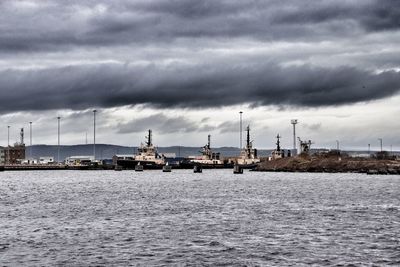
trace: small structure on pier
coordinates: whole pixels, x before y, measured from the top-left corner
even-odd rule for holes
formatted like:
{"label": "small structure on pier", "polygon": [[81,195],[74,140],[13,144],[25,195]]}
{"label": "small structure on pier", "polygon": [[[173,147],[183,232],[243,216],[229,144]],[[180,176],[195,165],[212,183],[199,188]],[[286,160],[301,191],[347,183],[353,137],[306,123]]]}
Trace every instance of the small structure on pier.
{"label": "small structure on pier", "polygon": [[311,149],[311,145],[314,143],[310,140],[306,141],[301,140],[301,139],[299,136],[298,138],[300,145],[300,150],[301,148],[300,152],[303,154],[309,154]]}

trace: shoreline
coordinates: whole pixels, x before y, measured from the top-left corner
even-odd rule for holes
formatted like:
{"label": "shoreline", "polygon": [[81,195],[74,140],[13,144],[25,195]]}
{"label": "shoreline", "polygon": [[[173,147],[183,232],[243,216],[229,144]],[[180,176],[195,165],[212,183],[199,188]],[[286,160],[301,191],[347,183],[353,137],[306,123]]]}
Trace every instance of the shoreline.
{"label": "shoreline", "polygon": [[256,167],[254,171],[267,172],[292,172],[325,173],[355,173],[376,174],[387,175],[385,174],[396,175],[400,175],[400,161],[396,160],[367,159],[363,158],[355,158],[344,156],[316,156],[300,155],[300,156],[285,158],[262,162]]}

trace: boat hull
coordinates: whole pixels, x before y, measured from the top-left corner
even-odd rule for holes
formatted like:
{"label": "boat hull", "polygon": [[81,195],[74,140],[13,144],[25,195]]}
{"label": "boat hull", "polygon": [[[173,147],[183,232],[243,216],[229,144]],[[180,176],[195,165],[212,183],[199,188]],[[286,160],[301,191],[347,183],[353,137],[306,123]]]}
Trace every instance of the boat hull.
{"label": "boat hull", "polygon": [[229,169],[233,168],[234,164],[232,163],[213,164],[208,163],[204,163],[185,161],[187,162],[181,162],[178,168],[183,169],[194,169],[195,166],[199,166],[203,169]]}
{"label": "boat hull", "polygon": [[134,170],[135,168],[135,166],[139,164],[143,166],[143,169],[147,170],[152,169],[156,169],[158,170],[162,169],[165,164],[159,164],[155,162],[149,161],[128,160],[127,160],[117,160],[117,165],[122,167],[124,169],[129,169]]}
{"label": "boat hull", "polygon": [[239,168],[246,169],[254,169],[259,165],[256,163],[252,163],[250,164],[239,164],[237,165],[241,167]]}

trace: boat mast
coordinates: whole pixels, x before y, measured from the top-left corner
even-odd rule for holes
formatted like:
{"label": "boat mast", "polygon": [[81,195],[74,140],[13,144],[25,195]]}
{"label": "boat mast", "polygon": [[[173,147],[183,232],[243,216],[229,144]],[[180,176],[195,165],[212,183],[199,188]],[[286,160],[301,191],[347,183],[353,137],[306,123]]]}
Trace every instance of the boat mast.
{"label": "boat mast", "polygon": [[148,147],[152,146],[152,131],[150,128],[148,131],[147,142],[147,146],[150,146]]}
{"label": "boat mast", "polygon": [[247,148],[250,148],[250,129],[249,124],[246,129],[247,131]]}
{"label": "boat mast", "polygon": [[281,150],[280,145],[280,139],[281,137],[278,133],[277,138],[277,144],[276,142],[277,147],[277,151],[280,151]]}
{"label": "boat mast", "polygon": [[246,129],[247,133],[246,147],[245,150],[247,158],[250,158],[251,156],[251,148],[250,133],[250,129],[249,124]]}

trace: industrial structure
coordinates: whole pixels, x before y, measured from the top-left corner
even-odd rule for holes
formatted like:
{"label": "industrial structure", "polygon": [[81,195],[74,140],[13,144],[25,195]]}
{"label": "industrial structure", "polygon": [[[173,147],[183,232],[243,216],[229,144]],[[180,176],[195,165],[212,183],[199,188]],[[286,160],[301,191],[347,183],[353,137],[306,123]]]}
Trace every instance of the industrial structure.
{"label": "industrial structure", "polygon": [[9,145],[1,150],[3,151],[1,156],[4,158],[4,164],[17,164],[21,163],[21,161],[25,159],[25,153],[26,149],[24,141],[24,128],[21,128],[20,133],[20,141],[15,143],[13,147]]}
{"label": "industrial structure", "polygon": [[309,154],[309,153],[311,149],[311,145],[313,144],[311,140],[305,141],[301,140],[301,139],[299,136],[298,138],[300,145],[300,153]]}

